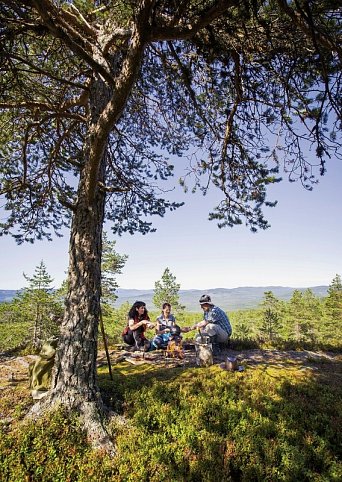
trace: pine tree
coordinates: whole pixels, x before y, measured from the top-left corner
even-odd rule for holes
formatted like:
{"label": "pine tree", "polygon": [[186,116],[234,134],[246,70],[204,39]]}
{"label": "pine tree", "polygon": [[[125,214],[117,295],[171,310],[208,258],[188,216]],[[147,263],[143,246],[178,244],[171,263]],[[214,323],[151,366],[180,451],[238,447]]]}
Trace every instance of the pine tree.
{"label": "pine tree", "polygon": [[176,278],[170,271],[167,267],[162,274],[161,280],[155,282],[155,286],[154,290],[153,301],[154,305],[160,310],[164,302],[170,303],[174,312],[178,315],[181,315],[185,308],[179,301],[179,296],[180,284],[176,283]]}
{"label": "pine tree", "polygon": [[328,318],[326,325],[326,329],[325,338],[335,339],[339,339],[341,343],[342,323],[342,285],[341,276],[338,274],[336,274],[328,288],[328,295],[325,300],[325,305]]}
{"label": "pine tree", "polygon": [[24,288],[18,296],[18,301],[25,318],[31,318],[32,324],[32,344],[35,349],[39,348],[42,342],[51,336],[58,333],[58,328],[57,317],[61,315],[62,309],[56,298],[52,288],[53,279],[49,274],[43,260],[35,269],[33,276],[29,276],[24,273],[23,275],[29,285]]}
{"label": "pine tree", "polygon": [[[115,249],[116,241],[109,241],[105,231],[103,235],[102,251],[101,270],[101,300],[105,305],[114,304],[117,298],[116,292],[118,285],[116,278],[116,275],[120,274],[129,256],[117,253]],[[56,292],[56,295],[60,297],[61,300],[64,300],[68,292],[68,281],[66,278]]]}
{"label": "pine tree", "polygon": [[281,322],[282,316],[281,316],[283,309],[283,303],[275,297],[272,291],[265,291],[264,294],[264,299],[261,304],[263,316],[262,322],[260,326],[259,330],[263,338],[270,341],[274,341],[279,335],[279,332],[282,326]]}
{"label": "pine tree", "polygon": [[231,314],[231,322],[233,326],[233,330],[235,338],[248,339],[255,339],[259,332],[259,324],[256,320],[259,315],[259,310],[240,310]]}
{"label": "pine tree", "polygon": [[245,339],[252,338],[251,327],[249,323],[245,320],[237,320],[236,324],[234,327],[234,334],[236,338],[240,338]]}
{"label": "pine tree", "polygon": [[[54,387],[36,409],[44,410],[60,404],[71,411],[75,408],[86,417],[85,428],[94,427],[103,411],[96,374],[97,342],[101,292],[101,263],[102,233],[105,220],[111,221],[115,233],[150,232],[153,228],[148,216],[161,216],[183,204],[164,199],[165,183],[174,172],[169,157],[190,156],[191,185],[205,194],[211,185],[221,193],[221,201],[208,216],[221,227],[245,223],[253,231],[270,227],[262,208],[277,204],[266,196],[269,186],[280,181],[279,172],[283,162],[292,180],[298,176],[308,190],[315,182],[311,154],[315,151],[321,175],[325,172],[325,160],[331,155],[340,156],[340,121],[341,57],[340,12],[336,1],[303,2],[222,0],[194,1],[143,0],[127,1],[2,0],[0,4],[0,187],[5,215],[0,226],[0,234],[11,234],[20,243],[59,235],[63,227],[70,227],[68,286],[60,344],[57,351]],[[92,430],[93,443],[109,440],[98,422],[96,430]],[[311,147],[310,158],[305,157],[307,143]]]}
{"label": "pine tree", "polygon": [[294,290],[291,298],[287,306],[287,311],[289,323],[292,327],[289,335],[297,341],[308,342],[312,342],[316,341],[320,327],[320,323],[322,316],[322,312],[320,300],[316,297],[310,289],[308,289],[303,292],[299,290]]}
{"label": "pine tree", "polygon": [[102,250],[101,273],[101,301],[106,304],[111,304],[115,303],[117,296],[115,292],[118,287],[116,276],[121,273],[124,266],[128,258],[128,255],[120,255],[115,249],[116,241],[109,241],[106,232],[103,233]]}

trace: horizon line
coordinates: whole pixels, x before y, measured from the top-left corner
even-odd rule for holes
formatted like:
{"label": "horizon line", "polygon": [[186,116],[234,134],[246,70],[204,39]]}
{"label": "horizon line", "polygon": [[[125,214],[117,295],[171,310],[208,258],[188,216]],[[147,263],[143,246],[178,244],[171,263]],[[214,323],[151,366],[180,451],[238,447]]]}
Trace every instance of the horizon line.
{"label": "horizon line", "polygon": [[[295,286],[275,284],[265,284],[261,285],[242,285],[231,288],[224,287],[206,288],[180,288],[179,291],[203,291],[203,292],[222,289],[224,290],[228,290],[244,288],[263,288],[267,287],[286,288],[296,289],[299,288],[306,288],[308,289],[314,287],[318,287],[323,286],[321,287],[329,286],[329,284],[318,284],[307,286]],[[156,288],[130,288],[118,287],[117,290],[126,290],[147,291],[154,291]],[[17,288],[1,288],[0,286],[0,291],[17,291],[25,289],[25,287]],[[57,289],[53,287],[52,289]]]}

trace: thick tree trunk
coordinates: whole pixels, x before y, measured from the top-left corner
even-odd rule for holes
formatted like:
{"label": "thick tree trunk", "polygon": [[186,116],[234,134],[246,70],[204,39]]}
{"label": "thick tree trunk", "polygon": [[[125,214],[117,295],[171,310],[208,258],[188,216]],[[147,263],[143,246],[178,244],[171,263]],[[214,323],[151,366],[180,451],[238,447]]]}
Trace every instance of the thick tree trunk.
{"label": "thick tree trunk", "polygon": [[[92,205],[88,204],[87,194],[84,188],[86,182],[81,178],[77,208],[74,215],[71,231],[69,258],[69,289],[66,301],[65,314],[61,329],[61,336],[56,363],[56,370],[53,388],[59,399],[64,398],[67,405],[77,406],[80,401],[98,401],[98,389],[96,379],[96,367],[97,345],[101,282],[101,275],[100,271],[103,215],[104,207],[104,194],[99,192],[96,195]],[[87,172],[83,172],[82,177],[87,178]]]}
{"label": "thick tree trunk", "polygon": [[[68,292],[55,364],[52,387],[48,394],[33,412],[40,413],[57,405],[61,405],[68,410],[80,413],[85,427],[95,446],[110,448],[111,444],[101,422],[104,410],[97,382],[96,369],[98,326],[100,311],[102,230],[104,218],[105,194],[98,186],[92,199],[88,195],[90,181],[94,183],[92,166],[89,161],[89,155],[92,139],[90,134],[85,164],[80,177],[77,202],[73,217],[70,237],[69,254]],[[99,81],[94,84],[91,99],[92,124],[94,124],[108,99],[108,92],[103,82]],[[96,185],[104,181],[106,153],[102,153],[96,178]]]}

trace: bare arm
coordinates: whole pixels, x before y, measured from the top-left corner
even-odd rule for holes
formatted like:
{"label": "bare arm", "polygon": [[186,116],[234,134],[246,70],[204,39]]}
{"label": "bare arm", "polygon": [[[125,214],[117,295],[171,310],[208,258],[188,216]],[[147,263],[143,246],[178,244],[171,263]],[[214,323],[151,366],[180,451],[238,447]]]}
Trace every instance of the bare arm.
{"label": "bare arm", "polygon": [[133,331],[140,327],[141,326],[146,325],[150,322],[147,320],[142,320],[138,322],[136,322],[135,324],[134,319],[129,319],[128,324],[129,324],[129,328]]}
{"label": "bare arm", "polygon": [[203,320],[203,321],[196,323],[190,327],[190,330],[194,330],[196,329],[205,327],[207,325],[207,321]]}

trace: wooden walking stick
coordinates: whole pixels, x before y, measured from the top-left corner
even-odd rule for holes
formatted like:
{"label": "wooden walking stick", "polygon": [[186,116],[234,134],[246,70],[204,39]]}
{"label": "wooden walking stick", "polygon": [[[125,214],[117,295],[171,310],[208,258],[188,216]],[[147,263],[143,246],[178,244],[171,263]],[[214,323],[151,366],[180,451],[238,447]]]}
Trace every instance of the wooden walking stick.
{"label": "wooden walking stick", "polygon": [[100,326],[101,330],[104,344],[105,348],[106,355],[108,364],[109,374],[112,381],[113,379],[113,377],[112,372],[110,359],[108,349],[105,333],[102,315],[102,310],[100,305],[100,318],[99,316]]}

